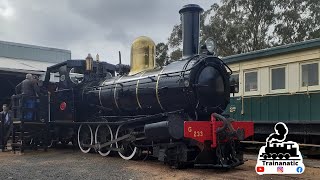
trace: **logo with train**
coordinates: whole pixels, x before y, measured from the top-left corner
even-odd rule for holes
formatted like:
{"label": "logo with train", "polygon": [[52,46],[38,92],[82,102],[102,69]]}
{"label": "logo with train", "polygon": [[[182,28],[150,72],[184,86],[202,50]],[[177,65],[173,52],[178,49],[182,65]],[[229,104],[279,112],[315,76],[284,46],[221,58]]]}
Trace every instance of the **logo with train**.
{"label": "logo with train", "polygon": [[296,142],[290,141],[285,141],[288,133],[288,128],[283,122],[279,122],[274,126],[275,133],[270,134],[266,141],[266,145],[261,147],[259,153],[257,160],[256,168],[256,172],[260,175],[267,174],[302,174],[305,169],[302,156],[299,150],[299,146]]}

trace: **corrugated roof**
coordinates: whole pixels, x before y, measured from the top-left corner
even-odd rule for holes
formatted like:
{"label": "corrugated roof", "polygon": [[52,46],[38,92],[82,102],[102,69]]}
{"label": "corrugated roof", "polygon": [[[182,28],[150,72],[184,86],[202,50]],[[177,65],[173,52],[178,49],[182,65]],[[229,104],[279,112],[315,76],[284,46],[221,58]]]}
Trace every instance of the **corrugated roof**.
{"label": "corrugated roof", "polygon": [[56,48],[47,47],[34,45],[26,44],[18,43],[14,42],[2,41],[0,39],[0,44],[6,44],[11,46],[15,46],[26,47],[37,49],[48,50],[59,52],[71,53],[70,52],[70,50],[68,50]]}
{"label": "corrugated roof", "polygon": [[22,59],[35,60],[39,61],[48,62],[58,63],[67,60],[71,59],[71,51],[69,50],[64,50],[62,49],[45,47],[32,45],[17,43],[2,41],[0,41],[0,57],[5,57],[9,58]]}
{"label": "corrugated roof", "polygon": [[24,73],[32,72],[37,74],[41,74],[41,73],[46,71],[47,69],[47,67],[51,66],[56,63],[42,62],[30,60],[27,60],[10,58],[0,57],[0,70],[14,72],[20,72]]}
{"label": "corrugated roof", "polygon": [[309,49],[315,48],[319,48],[320,46],[320,38],[316,38],[318,39],[314,39],[296,43],[293,43],[285,45],[269,48],[250,52],[246,53],[240,54],[224,57],[221,59],[223,60],[227,63],[233,63],[255,59],[271,56],[283,54],[295,51],[299,51]]}

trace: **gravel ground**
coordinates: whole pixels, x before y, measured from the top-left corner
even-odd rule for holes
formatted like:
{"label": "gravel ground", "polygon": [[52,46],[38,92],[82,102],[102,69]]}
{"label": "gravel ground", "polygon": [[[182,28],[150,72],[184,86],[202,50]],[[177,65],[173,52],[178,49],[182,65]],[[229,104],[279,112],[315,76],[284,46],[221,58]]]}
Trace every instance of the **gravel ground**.
{"label": "gravel ground", "polygon": [[51,149],[47,152],[40,151],[32,152],[29,151],[22,155],[14,154],[10,152],[0,152],[0,179],[58,179],[56,180],[64,179],[68,180],[77,179],[124,179],[128,180],[141,179],[204,179],[319,179],[320,172],[320,168],[308,167],[303,175],[283,175],[279,176],[275,175],[266,175],[260,176],[256,174],[254,170],[256,160],[250,159],[243,165],[229,171],[210,169],[188,169],[180,170],[172,169],[158,161],[126,161],[116,156],[112,157],[102,157],[97,154],[84,154],[78,151],[74,151],[69,149],[59,150]]}

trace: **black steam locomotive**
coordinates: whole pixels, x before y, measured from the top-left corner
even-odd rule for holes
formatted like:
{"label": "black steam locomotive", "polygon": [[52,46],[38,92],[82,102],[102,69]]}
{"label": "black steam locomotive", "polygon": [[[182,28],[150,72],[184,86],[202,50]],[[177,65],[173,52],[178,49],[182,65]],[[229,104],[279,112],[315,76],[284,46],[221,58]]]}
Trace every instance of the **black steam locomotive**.
{"label": "black steam locomotive", "polygon": [[[154,157],[172,166],[179,167],[189,164],[198,166],[233,167],[243,164],[243,157],[239,145],[239,141],[253,135],[253,122],[235,122],[221,115],[228,104],[230,95],[236,88],[229,83],[229,78],[231,71],[223,61],[213,55],[212,46],[209,40],[204,47],[203,52],[199,54],[199,22],[202,9],[197,5],[190,4],[183,7],[179,12],[181,14],[183,31],[183,58],[177,61],[167,63],[165,67],[156,67],[154,58],[155,52],[155,46],[152,40],[146,37],[141,37],[134,41],[131,51],[131,66],[121,64],[113,65],[106,62],[95,61],[89,56],[84,60],[69,60],[48,68],[42,87],[51,93],[47,96],[48,105],[43,107],[38,119],[47,121],[54,138],[62,142],[68,142],[75,138],[81,151],[85,153],[95,150],[103,156],[107,156],[111,151],[115,151],[124,159],[140,158],[147,154]],[[60,78],[57,82],[51,82],[54,77]]]}

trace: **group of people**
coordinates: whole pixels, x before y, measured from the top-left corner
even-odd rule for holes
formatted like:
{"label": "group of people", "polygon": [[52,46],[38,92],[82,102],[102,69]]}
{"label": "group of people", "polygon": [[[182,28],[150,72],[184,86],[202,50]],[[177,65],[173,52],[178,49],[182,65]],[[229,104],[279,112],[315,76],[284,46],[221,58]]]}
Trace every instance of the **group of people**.
{"label": "group of people", "polygon": [[[36,106],[36,102],[35,97],[38,97],[40,92],[37,79],[31,74],[27,74],[25,79],[15,87],[16,94],[20,94],[24,96],[24,100],[22,106],[26,108],[35,108]],[[0,113],[0,137],[1,141],[0,144],[4,143],[5,144],[10,134],[12,127],[12,112],[11,112],[8,104],[3,104],[2,109]],[[26,120],[32,120],[34,117],[34,112],[30,111],[31,112],[27,112],[23,113],[23,118]]]}
{"label": "group of people", "polygon": [[[35,99],[29,97],[38,97],[40,92],[37,80],[32,74],[27,74],[26,77],[26,79],[24,80],[15,87],[16,94],[20,94],[26,97],[25,100],[24,104],[23,102],[23,107],[30,108],[34,108],[36,103]],[[9,109],[9,105],[7,104],[3,104],[2,110],[0,113],[1,114],[0,119],[2,123],[3,120],[4,124],[9,125],[11,121],[11,112]],[[32,113],[26,113],[25,118],[26,119],[32,119]]]}

